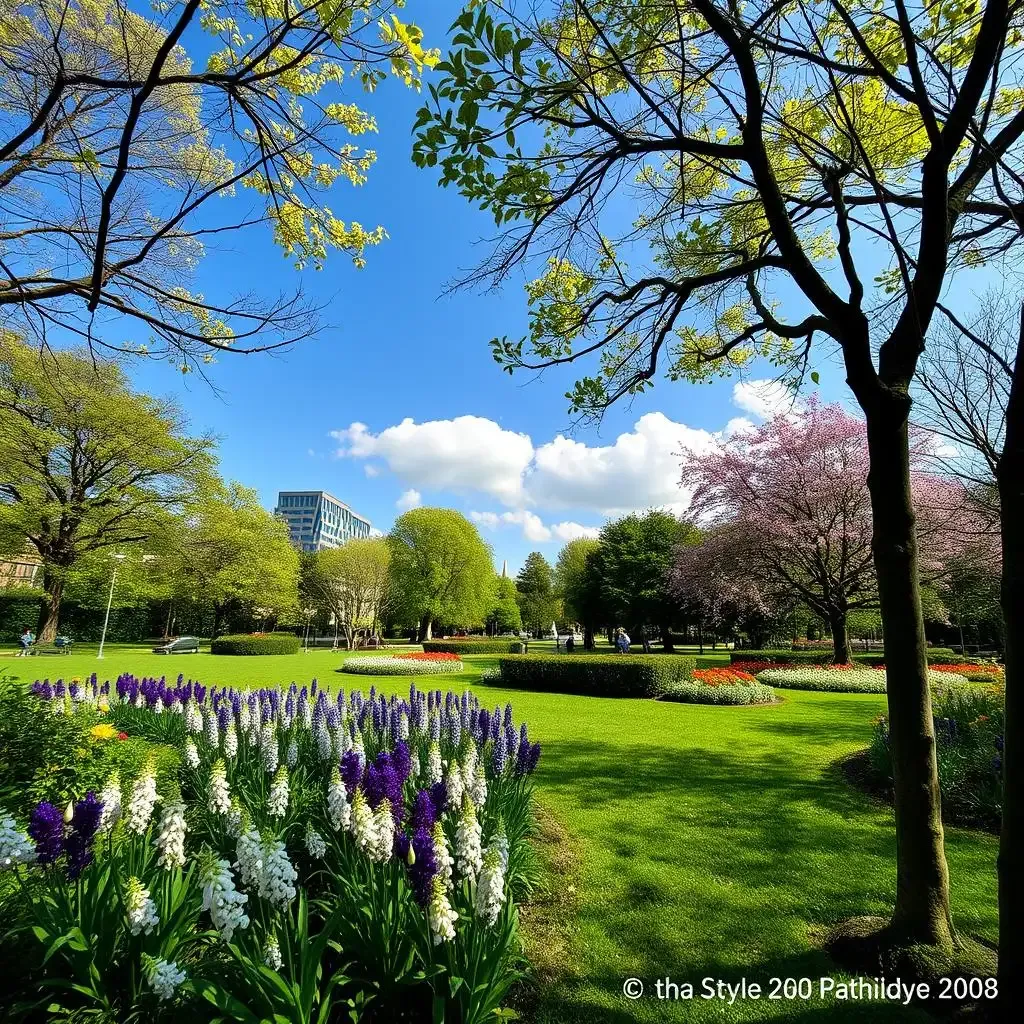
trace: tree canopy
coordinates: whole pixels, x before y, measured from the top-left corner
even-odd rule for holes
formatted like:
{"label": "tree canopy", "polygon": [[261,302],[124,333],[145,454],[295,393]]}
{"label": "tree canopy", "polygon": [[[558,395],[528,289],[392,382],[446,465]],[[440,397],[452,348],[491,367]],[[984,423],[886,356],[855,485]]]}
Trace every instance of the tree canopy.
{"label": "tree canopy", "polygon": [[537,633],[550,630],[550,625],[558,615],[557,599],[554,592],[552,567],[540,552],[533,551],[529,554],[516,578],[517,599],[519,604],[523,623],[527,628]]}
{"label": "tree canopy", "polygon": [[357,629],[373,628],[387,611],[391,601],[391,550],[384,538],[355,538],[336,548],[324,549],[313,554],[308,590],[311,597],[322,602],[344,630],[350,649],[355,645],[355,633]]}

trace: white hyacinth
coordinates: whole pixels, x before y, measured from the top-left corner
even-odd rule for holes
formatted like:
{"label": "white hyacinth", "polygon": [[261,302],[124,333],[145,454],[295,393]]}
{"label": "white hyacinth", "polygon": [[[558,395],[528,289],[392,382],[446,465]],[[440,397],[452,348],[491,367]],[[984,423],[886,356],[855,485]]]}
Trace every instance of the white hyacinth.
{"label": "white hyacinth", "polygon": [[483,763],[478,762],[476,766],[475,773],[470,790],[471,797],[474,803],[478,808],[482,808],[486,802],[488,790],[487,788],[486,771]]}
{"label": "white hyacinth", "polygon": [[459,917],[450,904],[445,887],[439,878],[435,877],[431,899],[427,909],[428,922],[432,935],[433,944],[437,945],[455,939],[455,926]]}
{"label": "white hyacinth", "polygon": [[264,948],[264,961],[265,965],[276,971],[282,969],[283,961],[278,941],[275,935],[268,935]]}
{"label": "white hyacinth", "polygon": [[437,876],[446,888],[450,888],[452,884],[452,872],[454,861],[450,853],[444,829],[440,821],[434,823],[432,835],[435,859],[438,867]]}
{"label": "white hyacinth", "polygon": [[340,760],[341,756],[350,748],[350,734],[348,729],[344,725],[339,725],[331,731],[331,743],[333,756]]}
{"label": "white hyacinth", "polygon": [[448,772],[445,778],[446,798],[446,804],[449,809],[457,811],[461,808],[465,791],[462,774],[458,763],[453,760],[450,764]]}
{"label": "white hyacinth", "polygon": [[477,917],[490,927],[496,922],[504,902],[504,879],[505,871],[501,851],[492,845],[483,853],[482,866],[476,885],[474,906]]}
{"label": "white hyacinth", "polygon": [[130,795],[125,818],[125,823],[128,830],[139,835],[144,834],[149,824],[158,798],[155,780],[152,769],[147,767],[133,785]]}
{"label": "white hyacinth", "polygon": [[267,808],[269,814],[274,817],[282,817],[286,814],[289,798],[289,781],[287,769],[282,765],[278,770],[273,781],[268,795]]}
{"label": "white hyacinth", "polygon": [[251,716],[247,700],[242,700],[239,707],[238,716],[239,729],[244,733],[249,730],[251,722]]}
{"label": "white hyacinth", "polygon": [[427,762],[425,784],[429,786],[441,781],[443,776],[443,768],[439,744],[434,740],[430,745],[428,753],[428,758]]}
{"label": "white hyacinth", "polygon": [[212,862],[204,879],[203,900],[203,910],[209,912],[214,927],[225,942],[231,942],[235,930],[245,929],[249,924],[249,919],[244,909],[248,899],[246,895],[237,891],[228,861],[219,859]]}
{"label": "white hyacinth", "polygon": [[125,905],[128,922],[132,935],[137,935],[143,932],[150,934],[159,923],[156,905],[150,897],[150,891],[141,882],[138,878],[133,876],[128,881],[125,893]]}
{"label": "white hyacinth", "polygon": [[321,859],[325,856],[327,848],[325,841],[318,831],[308,824],[307,825],[305,840],[306,848],[310,855],[316,859]]}
{"label": "white hyacinth", "polygon": [[207,743],[211,748],[215,749],[219,748],[220,740],[220,734],[218,725],[217,714],[210,708],[205,711],[205,738]]}
{"label": "white hyacinth", "polygon": [[247,890],[258,886],[263,873],[264,859],[262,843],[259,834],[255,829],[250,827],[242,831],[237,840],[236,847],[236,861],[234,866],[238,869],[243,885]]}
{"label": "white hyacinth", "polygon": [[408,717],[404,711],[402,711],[399,716],[398,738],[404,740],[408,740],[409,736],[409,724]]}
{"label": "white hyacinth", "polygon": [[296,741],[293,737],[289,742],[286,754],[286,761],[289,768],[294,768],[298,760],[298,746]]}
{"label": "white hyacinth", "polygon": [[351,828],[357,845],[362,852],[372,857],[377,845],[376,824],[373,812],[366,800],[361,789],[357,788],[354,793],[351,808]]}
{"label": "white hyacinth", "polygon": [[4,811],[0,810],[0,871],[11,870],[19,864],[32,862],[36,856],[34,846],[27,836],[18,830],[14,818]]}
{"label": "white hyacinth", "polygon": [[100,820],[97,831],[101,834],[105,833],[112,829],[121,816],[122,806],[122,799],[119,773],[115,771],[105,784],[99,796],[102,806]]}
{"label": "white hyacinth", "polygon": [[155,714],[162,714],[164,710],[164,704],[162,699],[158,696],[154,702],[152,710]]}
{"label": "white hyacinth", "polygon": [[350,809],[348,804],[346,787],[340,776],[339,770],[335,766],[328,786],[327,801],[328,818],[332,827],[335,831],[348,828],[350,821]]}
{"label": "white hyacinth", "polygon": [[277,735],[273,723],[267,722],[262,728],[260,735],[260,753],[265,772],[269,775],[275,775],[279,764],[279,753]]}
{"label": "white hyacinth", "polygon": [[157,865],[167,870],[184,866],[186,860],[184,843],[186,830],[185,813],[185,805],[179,801],[167,804],[161,817],[154,842],[158,852]]}
{"label": "white hyacinth", "polygon": [[242,808],[236,797],[232,796],[229,810],[226,816],[225,829],[229,836],[236,839],[241,835],[243,819]]}
{"label": "white hyacinth", "polygon": [[482,853],[481,844],[482,832],[473,803],[469,798],[465,796],[456,829],[455,840],[455,858],[458,871],[463,877],[474,878],[479,874],[482,864]]}
{"label": "white hyacinth", "polygon": [[499,855],[501,863],[501,868],[503,873],[507,872],[509,860],[509,845],[507,836],[503,825],[499,824],[499,831],[493,836],[489,845],[491,848],[496,849]]}
{"label": "white hyacinth", "polygon": [[190,733],[200,733],[203,728],[203,720],[201,711],[194,699],[189,701],[185,708],[184,715],[186,730]]}
{"label": "white hyacinth", "polygon": [[330,761],[334,755],[332,740],[326,726],[321,725],[317,730],[315,736],[319,758],[323,761]]}
{"label": "white hyacinth", "polygon": [[185,743],[184,753],[186,762],[190,768],[197,769],[200,764],[200,756],[195,743],[192,738],[188,738]]}
{"label": "white hyacinth", "polygon": [[147,982],[160,1000],[165,1001],[173,998],[176,990],[186,979],[186,973],[178,968],[177,964],[160,958],[146,958],[145,975]]}
{"label": "white hyacinth", "polygon": [[464,789],[471,790],[475,779],[476,769],[478,760],[477,755],[477,749],[475,744],[470,743],[466,746],[461,764],[461,774]]}
{"label": "white hyacinth", "polygon": [[226,776],[226,767],[223,759],[219,759],[212,767],[208,787],[208,808],[211,814],[226,815],[230,809],[231,796]]}
{"label": "white hyacinth", "polygon": [[374,813],[374,830],[376,834],[374,845],[370,855],[373,860],[383,863],[392,857],[395,835],[395,825],[391,802],[386,798],[382,799]]}
{"label": "white hyacinth", "polygon": [[133,703],[135,708],[143,708],[146,704],[145,698],[140,691],[136,696]]}
{"label": "white hyacinth", "polygon": [[224,737],[224,749],[225,755],[230,759],[236,758],[238,747],[238,739],[235,725],[232,720],[229,724]]}
{"label": "white hyacinth", "polygon": [[296,896],[295,882],[297,878],[297,874],[288,857],[284,842],[277,839],[270,839],[263,845],[263,869],[259,882],[259,895],[279,909],[285,909]]}

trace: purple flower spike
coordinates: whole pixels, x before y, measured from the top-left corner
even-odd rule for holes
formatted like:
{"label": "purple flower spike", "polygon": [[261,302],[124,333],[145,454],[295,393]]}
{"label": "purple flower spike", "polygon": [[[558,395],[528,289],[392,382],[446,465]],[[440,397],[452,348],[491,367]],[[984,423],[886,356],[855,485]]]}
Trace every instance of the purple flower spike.
{"label": "purple flower spike", "polygon": [[415,860],[408,868],[409,877],[415,898],[420,905],[425,907],[429,904],[432,892],[433,881],[438,869],[433,840],[429,830],[425,828],[419,828],[413,834],[411,845]]}
{"label": "purple flower spike", "polygon": [[63,838],[64,824],[62,812],[50,802],[44,801],[37,805],[31,816],[28,833],[35,843],[38,862],[42,864],[51,864],[63,853]]}
{"label": "purple flower spike", "polygon": [[437,817],[437,812],[432,794],[428,790],[422,789],[417,792],[410,818],[410,828],[413,832],[424,827],[428,832],[432,829]]}
{"label": "purple flower spike", "polygon": [[342,755],[340,763],[340,774],[347,791],[351,795],[362,780],[363,772],[363,767],[357,752],[352,749]]}
{"label": "purple flower spike", "polygon": [[67,858],[67,870],[69,879],[76,879],[92,860],[93,854],[92,848],[94,838],[100,822],[103,804],[92,791],[86,797],[75,805],[70,830],[65,843]]}

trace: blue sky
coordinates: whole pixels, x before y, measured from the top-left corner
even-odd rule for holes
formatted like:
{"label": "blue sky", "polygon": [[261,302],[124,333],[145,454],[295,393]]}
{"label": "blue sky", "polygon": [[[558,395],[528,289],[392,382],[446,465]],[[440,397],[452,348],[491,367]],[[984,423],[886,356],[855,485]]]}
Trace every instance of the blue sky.
{"label": "blue sky", "polygon": [[[513,572],[534,548],[553,559],[564,540],[625,510],[680,503],[676,453],[682,443],[699,445],[737,416],[753,418],[771,408],[779,396],[748,384],[773,372],[756,366],[734,395],[738,379],[699,385],[660,383],[652,392],[610,411],[600,428],[573,429],[564,395],[576,372],[551,373],[538,380],[500,373],[486,344],[495,335],[525,333],[526,307],[521,278],[510,280],[501,293],[441,295],[450,281],[482,258],[494,223],[452,191],[438,189],[434,175],[411,165],[411,128],[421,97],[389,81],[371,98],[354,97],[376,116],[381,132],[369,142],[379,157],[361,189],[339,184],[329,204],[339,218],[387,228],[389,240],[368,252],[366,269],[356,270],[343,254],[333,254],[324,270],[296,272],[265,235],[248,233],[226,248],[209,252],[198,273],[197,291],[278,293],[300,283],[310,297],[327,304],[328,331],[284,353],[222,358],[210,371],[216,391],[194,377],[183,381],[167,363],[139,363],[132,371],[136,384],[147,391],[178,394],[195,428],[219,435],[223,474],[256,488],[270,508],[279,489],[326,488],[386,531],[401,509],[415,503],[452,506],[477,519],[498,563],[507,558]],[[445,30],[461,5],[411,1],[405,14],[425,28],[428,44],[444,47]],[[825,398],[845,396],[841,370],[820,346],[816,359]]]}

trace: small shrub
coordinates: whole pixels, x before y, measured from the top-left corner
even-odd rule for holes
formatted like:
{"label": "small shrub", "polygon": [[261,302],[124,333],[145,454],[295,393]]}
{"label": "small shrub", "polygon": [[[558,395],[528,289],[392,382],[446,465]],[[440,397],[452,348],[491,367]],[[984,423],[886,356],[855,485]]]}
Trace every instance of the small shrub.
{"label": "small shrub", "polygon": [[500,658],[499,663],[501,685],[513,688],[609,697],[656,697],[663,694],[674,684],[692,679],[695,666],[694,657],[666,655],[571,655],[528,654],[513,658]]}
{"label": "small shrub", "polygon": [[407,676],[451,673],[463,671],[464,665],[457,657],[447,658],[425,657],[413,658],[398,656],[365,656],[346,659],[341,666],[341,672],[354,674]]}
{"label": "small shrub", "polygon": [[[886,693],[887,676],[885,670],[864,668],[857,666],[809,666],[793,668],[768,668],[757,674],[758,682],[776,687],[831,692]],[[933,685],[954,682],[966,684],[967,680],[960,676],[933,670],[928,674]]]}
{"label": "small shrub", "polygon": [[285,655],[298,653],[300,646],[300,638],[296,635],[288,633],[270,633],[266,634],[242,634],[221,636],[211,642],[211,653],[216,654],[243,656],[266,655]]}
{"label": "small shrub", "polygon": [[825,650],[811,651],[807,650],[799,651],[776,649],[765,649],[763,650],[735,650],[730,653],[730,660],[732,664],[743,663],[759,663],[771,665],[810,664],[819,665],[830,660],[832,651]]}
{"label": "small shrub", "polygon": [[424,641],[422,645],[424,652],[431,653],[447,653],[460,655],[471,654],[522,654],[524,646],[522,642],[517,640],[483,639],[478,640],[466,639],[458,640]]}
{"label": "small shrub", "polygon": [[777,698],[771,687],[760,683],[749,673],[726,667],[696,669],[693,673],[693,679],[672,684],[659,699],[678,702],[723,705],[744,705],[775,702]]}

